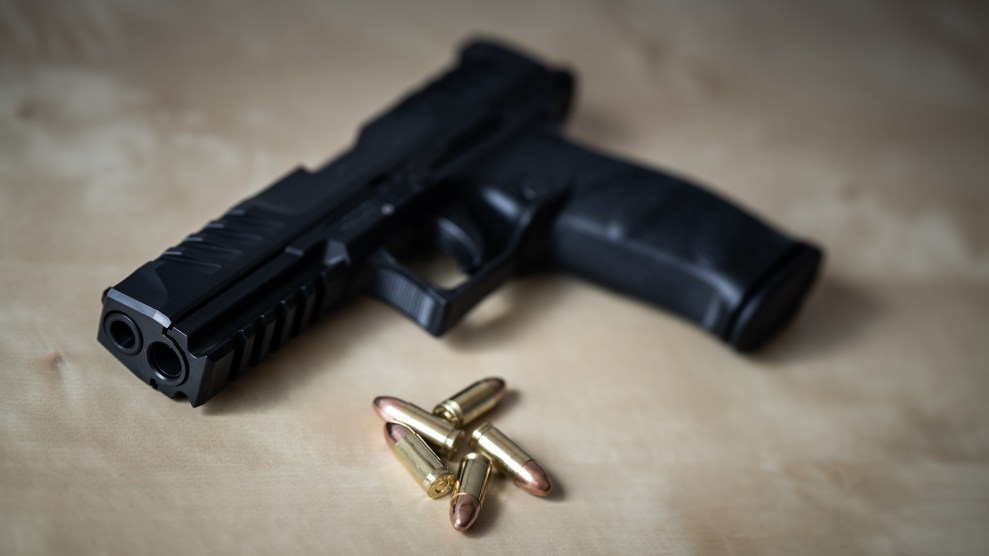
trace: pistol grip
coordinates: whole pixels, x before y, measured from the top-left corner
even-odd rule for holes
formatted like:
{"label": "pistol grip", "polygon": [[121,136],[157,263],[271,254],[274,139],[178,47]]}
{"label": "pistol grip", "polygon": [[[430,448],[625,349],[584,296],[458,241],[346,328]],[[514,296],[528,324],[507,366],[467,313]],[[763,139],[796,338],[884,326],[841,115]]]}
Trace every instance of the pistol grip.
{"label": "pistol grip", "polygon": [[662,173],[602,156],[569,144],[563,147],[567,152],[560,157],[569,160],[576,184],[570,199],[555,222],[551,250],[556,263],[564,269],[618,291],[635,296],[670,310],[715,334],[740,351],[755,349],[791,320],[815,280],[823,253],[812,245],[787,237],[752,215],[696,185]]}

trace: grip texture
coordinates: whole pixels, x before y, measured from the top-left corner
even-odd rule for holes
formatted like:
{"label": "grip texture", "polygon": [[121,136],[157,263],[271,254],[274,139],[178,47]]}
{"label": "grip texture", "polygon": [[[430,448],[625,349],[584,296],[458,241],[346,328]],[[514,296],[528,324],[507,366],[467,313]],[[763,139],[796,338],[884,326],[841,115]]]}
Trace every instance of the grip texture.
{"label": "grip texture", "polygon": [[556,169],[553,181],[565,180],[572,189],[571,196],[556,220],[550,242],[551,257],[558,267],[615,290],[643,299],[682,315],[742,351],[756,348],[792,319],[813,283],[823,255],[818,248],[786,236],[749,213],[702,188],[675,177],[592,152],[567,141],[555,133],[532,138],[529,154],[538,150],[540,163]]}

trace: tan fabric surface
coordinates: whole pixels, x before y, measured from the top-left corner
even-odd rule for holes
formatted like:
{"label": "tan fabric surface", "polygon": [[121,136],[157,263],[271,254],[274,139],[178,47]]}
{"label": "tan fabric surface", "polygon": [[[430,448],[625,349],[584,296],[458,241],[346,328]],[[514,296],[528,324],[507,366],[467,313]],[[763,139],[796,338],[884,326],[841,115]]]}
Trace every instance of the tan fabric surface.
{"label": "tan fabric surface", "polygon": [[[273,2],[187,4],[140,2],[0,2],[0,408],[0,554],[283,554],[368,552],[806,554],[976,554],[989,552],[989,250],[985,210],[989,202],[989,16],[973,3],[834,2],[796,3],[425,2],[283,5]],[[365,300],[328,319],[202,408],[171,402],[135,379],[95,342],[101,290],[300,162],[314,167],[348,144],[359,123],[451,59],[454,45],[475,30],[506,36],[578,69],[583,87],[571,128],[576,138],[693,176],[791,231],[819,240],[829,252],[825,275],[795,326],[756,357],[742,357],[670,315],[561,275],[526,278],[499,292],[448,337],[438,342],[380,304]],[[370,401],[387,393],[427,405],[487,374],[505,377],[514,393],[495,421],[535,455],[558,482],[559,495],[544,501],[497,480],[475,531],[466,537],[449,528],[445,503],[426,499],[385,447]]]}

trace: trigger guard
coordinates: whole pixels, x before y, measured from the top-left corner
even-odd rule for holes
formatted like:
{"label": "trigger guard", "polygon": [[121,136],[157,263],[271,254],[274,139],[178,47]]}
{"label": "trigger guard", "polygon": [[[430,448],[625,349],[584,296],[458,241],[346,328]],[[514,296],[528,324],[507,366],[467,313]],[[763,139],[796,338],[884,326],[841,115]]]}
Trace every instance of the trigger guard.
{"label": "trigger guard", "polygon": [[510,235],[503,244],[494,244],[495,252],[488,254],[484,235],[462,208],[446,211],[432,219],[433,237],[436,246],[455,259],[469,278],[455,287],[448,289],[437,286],[402,264],[386,248],[381,247],[372,252],[366,261],[367,273],[363,273],[356,286],[361,291],[386,303],[408,317],[434,336],[440,336],[461,319],[486,296],[507,280],[518,270],[522,247],[529,239],[536,222],[543,222],[555,203],[545,202],[521,206]]}
{"label": "trigger guard", "polygon": [[440,336],[450,324],[448,316],[449,302],[444,292],[416,274],[396,260],[386,249],[379,249],[369,257],[371,275],[365,286],[365,293],[386,303],[407,316],[433,335]]}

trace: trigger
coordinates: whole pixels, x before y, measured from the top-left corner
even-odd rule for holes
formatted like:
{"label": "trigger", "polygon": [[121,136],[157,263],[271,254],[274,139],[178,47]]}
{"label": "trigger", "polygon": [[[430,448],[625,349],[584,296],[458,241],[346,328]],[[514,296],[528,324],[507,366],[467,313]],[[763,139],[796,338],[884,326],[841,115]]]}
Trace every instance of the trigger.
{"label": "trigger", "polygon": [[471,275],[480,269],[486,258],[486,243],[482,232],[462,209],[455,209],[444,213],[436,217],[434,221],[434,242],[437,247],[455,260],[463,273]]}

